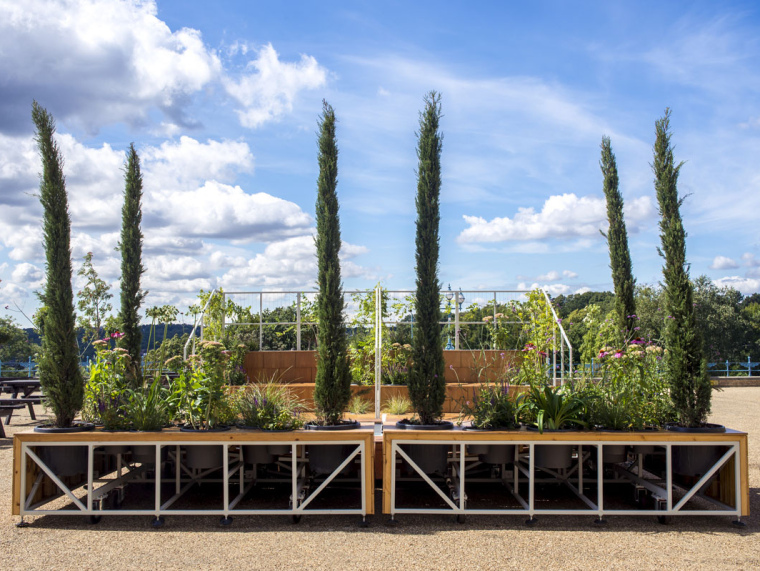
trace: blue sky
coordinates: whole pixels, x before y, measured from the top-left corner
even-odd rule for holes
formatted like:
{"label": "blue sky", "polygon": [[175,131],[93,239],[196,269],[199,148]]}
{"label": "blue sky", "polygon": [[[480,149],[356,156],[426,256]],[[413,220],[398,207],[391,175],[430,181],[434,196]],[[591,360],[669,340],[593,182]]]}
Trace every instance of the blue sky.
{"label": "blue sky", "polygon": [[686,161],[680,178],[690,271],[747,293],[760,291],[760,252],[756,219],[760,206],[760,44],[760,9],[755,2],[536,2],[527,4],[500,2],[232,2],[62,0],[18,2],[0,0],[0,305],[33,312],[44,271],[39,225],[41,210],[35,194],[40,166],[32,140],[31,101],[36,99],[56,116],[71,205],[75,268],[90,250],[97,270],[118,291],[119,263],[114,247],[118,238],[125,149],[133,140],[142,158],[145,183],[144,220],[147,305],[189,303],[201,287],[234,290],[312,290],[317,275],[313,251],[317,121],[323,97],[334,106],[338,120],[339,170],[344,282],[347,288],[369,288],[379,281],[390,288],[411,289],[414,283],[415,132],[426,91],[442,92],[443,169],[440,280],[463,290],[544,287],[555,294],[612,288],[606,244],[598,231],[607,227],[598,160],[601,136],[610,135],[619,168],[634,269],[639,284],[660,281],[656,203],[650,166],[655,122],[670,106],[676,159]]}

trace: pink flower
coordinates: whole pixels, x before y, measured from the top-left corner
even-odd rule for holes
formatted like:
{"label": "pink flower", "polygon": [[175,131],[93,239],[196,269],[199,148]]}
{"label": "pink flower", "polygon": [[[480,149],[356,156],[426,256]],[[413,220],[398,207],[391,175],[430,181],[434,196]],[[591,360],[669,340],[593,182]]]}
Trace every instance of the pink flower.
{"label": "pink flower", "polygon": [[618,351],[612,356],[615,358],[621,358],[623,355],[623,353]]}

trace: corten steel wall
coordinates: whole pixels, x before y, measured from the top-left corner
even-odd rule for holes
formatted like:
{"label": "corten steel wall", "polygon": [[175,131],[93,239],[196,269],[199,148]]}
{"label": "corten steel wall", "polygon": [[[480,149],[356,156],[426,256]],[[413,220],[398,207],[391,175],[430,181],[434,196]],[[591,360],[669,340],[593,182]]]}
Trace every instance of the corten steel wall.
{"label": "corten steel wall", "polygon": [[[510,366],[519,366],[522,356],[521,351],[507,351],[491,350],[480,352],[461,350],[443,351],[446,365],[445,374],[447,385],[444,413],[459,413],[463,401],[470,400],[483,381],[496,381],[500,373]],[[273,380],[289,384],[291,389],[310,409],[313,405],[313,394],[316,369],[316,351],[257,351],[247,353],[244,364],[250,382]],[[391,396],[404,396],[408,399],[408,388],[402,385],[382,385],[381,390],[381,407]],[[374,405],[374,386],[365,385],[352,385],[352,394],[360,396]],[[511,392],[522,391],[525,387],[510,387]],[[477,376],[480,368],[480,380]]]}
{"label": "corten steel wall", "polygon": [[[254,351],[247,354],[244,363],[244,367],[251,382],[274,379],[286,383],[313,383],[316,375],[316,351]],[[447,383],[472,383],[498,380],[504,370],[511,365],[518,367],[523,355],[520,351],[487,350],[483,351],[455,350],[448,350],[444,352],[445,368],[445,379]],[[482,370],[478,379],[478,369]]]}

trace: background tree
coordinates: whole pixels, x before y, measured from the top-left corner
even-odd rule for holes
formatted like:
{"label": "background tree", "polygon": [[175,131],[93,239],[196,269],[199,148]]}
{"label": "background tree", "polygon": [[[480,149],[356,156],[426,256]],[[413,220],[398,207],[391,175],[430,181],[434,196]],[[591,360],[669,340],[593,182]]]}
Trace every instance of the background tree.
{"label": "background tree", "polygon": [[351,396],[350,387],[351,379],[347,353],[346,332],[343,323],[343,309],[344,305],[339,254],[341,245],[340,226],[338,213],[339,207],[337,195],[338,150],[336,141],[334,109],[323,100],[323,110],[320,120],[320,134],[318,142],[318,154],[319,174],[317,184],[316,220],[317,224],[316,246],[318,267],[318,283],[319,293],[317,298],[318,334],[318,356],[314,395],[317,417],[325,424],[332,425],[340,423]]}
{"label": "background tree", "polygon": [[43,207],[43,240],[46,257],[46,275],[44,291],[41,296],[46,309],[42,334],[42,347],[39,371],[41,385],[49,408],[55,416],[55,425],[62,428],[70,426],[83,403],[84,387],[80,368],[75,326],[72,284],[72,267],[70,247],[70,219],[63,167],[63,159],[54,138],[55,124],[53,117],[34,100],[32,110],[32,118],[36,127],[36,140],[42,161],[43,170],[40,183],[40,200]]}
{"label": "background tree", "polygon": [[133,385],[138,386],[142,381],[140,366],[141,333],[139,312],[142,301],[147,293],[140,290],[140,279],[145,270],[141,262],[143,236],[141,229],[142,211],[141,213],[142,181],[139,157],[134,148],[134,144],[130,144],[125,171],[125,184],[121,237],[118,247],[122,255],[121,270],[121,306],[118,318],[123,336],[119,341],[119,346],[127,350],[131,360],[130,379]]}
{"label": "background tree", "polygon": [[698,328],[693,302],[693,293],[685,253],[685,232],[680,214],[680,206],[683,199],[678,198],[677,181],[682,163],[675,165],[669,128],[670,110],[666,109],[664,116],[656,122],[656,141],[654,147],[654,161],[652,166],[655,177],[655,187],[660,213],[661,248],[660,253],[666,261],[663,269],[666,309],[665,344],[668,352],[665,362],[672,400],[680,425],[695,427],[704,424],[710,411],[711,399],[711,386],[703,353],[702,339]]}
{"label": "background tree", "polygon": [[624,202],[618,187],[619,183],[615,156],[612,151],[609,137],[602,137],[600,167],[604,176],[603,188],[606,199],[607,213],[609,225],[607,233],[602,232],[606,239],[609,247],[610,263],[615,293],[615,309],[622,338],[629,335],[635,326],[635,308],[634,293],[635,281],[632,274],[632,267],[628,244],[623,210]]}
{"label": "background tree", "polygon": [[110,292],[110,287],[105,281],[101,280],[92,264],[93,252],[88,252],[84,257],[84,263],[76,274],[86,279],[86,283],[77,294],[78,299],[77,308],[79,310],[78,325],[83,331],[82,339],[84,346],[81,353],[82,355],[93,342],[101,337],[101,332],[107,314],[111,311],[112,307],[110,300],[113,296]]}
{"label": "background tree", "polygon": [[438,131],[441,114],[440,95],[432,90],[425,98],[425,108],[420,114],[420,126],[417,153],[418,158],[416,207],[417,211],[416,234],[416,308],[415,331],[413,346],[413,366],[409,376],[409,396],[422,424],[433,424],[442,416],[445,397],[444,364],[440,325],[440,285],[438,279],[441,170],[442,135]]}
{"label": "background tree", "polygon": [[15,321],[12,317],[0,317],[0,359],[3,363],[3,369],[5,370],[8,361],[24,361],[31,357],[36,357],[40,347],[34,343],[30,342],[27,333]]}

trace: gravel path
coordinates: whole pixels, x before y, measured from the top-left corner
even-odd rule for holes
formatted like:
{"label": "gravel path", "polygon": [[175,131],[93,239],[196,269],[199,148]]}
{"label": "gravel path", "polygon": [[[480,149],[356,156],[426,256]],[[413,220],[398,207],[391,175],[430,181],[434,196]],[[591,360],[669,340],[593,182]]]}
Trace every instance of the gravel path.
{"label": "gravel path", "polygon": [[[676,519],[668,526],[659,525],[653,517],[610,517],[608,527],[596,529],[590,517],[544,516],[536,528],[525,528],[522,517],[470,516],[465,525],[458,525],[451,516],[403,516],[399,527],[385,527],[386,516],[372,516],[369,529],[359,529],[357,516],[305,516],[299,525],[292,525],[286,517],[237,517],[231,528],[219,528],[217,517],[170,517],[162,530],[152,530],[147,517],[105,517],[98,526],[89,525],[87,518],[46,516],[31,518],[32,526],[20,530],[13,525],[19,518],[10,516],[12,452],[11,439],[0,439],[0,558],[3,568],[38,569],[269,569],[393,569],[409,567],[424,569],[669,569],[760,569],[760,427],[760,388],[728,388],[714,394],[712,421],[750,433],[749,466],[752,517],[745,519],[747,527],[740,530],[730,525],[730,518],[693,517]],[[7,434],[33,426],[28,416],[16,413]]]}

